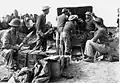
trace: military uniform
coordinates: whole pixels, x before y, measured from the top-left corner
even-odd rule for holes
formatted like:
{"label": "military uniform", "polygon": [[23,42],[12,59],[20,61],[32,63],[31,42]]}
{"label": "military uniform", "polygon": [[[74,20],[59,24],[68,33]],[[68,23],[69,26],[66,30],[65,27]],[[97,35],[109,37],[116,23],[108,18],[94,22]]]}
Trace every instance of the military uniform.
{"label": "military uniform", "polygon": [[5,30],[1,30],[0,33],[0,44],[1,44],[0,48],[1,46],[0,55],[4,57],[7,62],[7,64],[5,64],[9,67],[12,67],[15,62],[16,64],[16,60],[14,58],[18,55],[13,55],[15,54],[15,50],[11,48],[14,47],[18,42],[19,44],[21,40],[20,39],[18,33],[14,34],[13,32],[13,28],[12,28]]}
{"label": "military uniform", "polygon": [[[57,25],[56,38],[56,47],[58,51],[59,46],[60,34],[62,31],[67,20],[68,20],[68,16],[64,14],[63,14],[59,16],[58,16],[56,20],[57,20]],[[58,52],[57,51],[57,53],[58,53]]]}
{"label": "military uniform", "polygon": [[[84,54],[92,58],[89,60],[93,61],[94,59],[93,58],[95,54],[96,50],[97,51],[101,53],[106,53],[110,51],[111,49],[109,45],[110,39],[109,41],[109,36],[107,32],[107,30],[103,24],[101,23],[101,25],[99,24],[100,25],[96,24],[96,26],[98,29],[95,33],[93,38],[91,40],[87,40],[85,47],[85,49]],[[99,19],[98,17],[97,19]],[[99,21],[101,22],[103,21]]]}
{"label": "military uniform", "polygon": [[[108,43],[107,38],[108,40],[107,35],[108,34],[104,31],[98,30],[97,32],[96,30],[96,35],[94,36],[98,36],[99,34],[99,38],[96,40],[99,40],[99,42],[97,41],[95,42],[91,40],[87,40],[85,48],[85,50],[84,54],[85,54],[92,57],[93,55],[94,57],[94,52],[95,50],[101,52],[101,53],[105,53],[108,52],[109,48],[108,50]],[[101,35],[101,36],[100,37],[100,35]]]}
{"label": "military uniform", "polygon": [[38,39],[36,45],[33,49],[40,50],[41,45],[42,46],[42,50],[45,51],[46,51],[47,43],[47,39],[41,35],[44,34],[46,31],[46,27],[45,26],[46,20],[46,16],[44,14],[40,14],[42,15],[38,16],[36,24],[36,28],[37,32],[36,30],[37,34],[36,32],[37,38]]}
{"label": "military uniform", "polygon": [[48,6],[43,6],[42,9],[43,13],[39,16],[37,17],[36,28],[37,41],[36,46],[32,49],[35,50],[41,50],[40,47],[42,47],[42,51],[46,51],[47,45],[47,40],[44,33],[46,32],[46,24],[45,26],[46,22],[46,16],[49,12],[50,7]]}
{"label": "military uniform", "polygon": [[92,17],[92,13],[88,11],[88,12],[85,13],[86,17],[85,24],[85,32],[87,35],[87,40],[91,39],[91,37],[92,39],[94,35],[95,34],[91,33],[91,31],[95,31],[95,26],[94,21]]}
{"label": "military uniform", "polygon": [[[76,23],[75,21],[70,21],[66,22],[66,23],[64,27],[63,31],[60,36],[60,47],[62,51],[61,51],[63,55],[64,53],[65,52],[66,54],[70,54],[71,50],[71,33],[72,35],[71,31],[73,31],[73,33],[75,33],[75,29]],[[65,51],[64,51],[64,50],[65,50]]]}
{"label": "military uniform", "polygon": [[87,40],[91,39],[92,37],[93,39],[94,34],[90,33],[90,31],[95,31],[95,27],[94,20],[92,19],[86,19],[85,22],[85,31],[86,29],[85,33],[87,34]]}

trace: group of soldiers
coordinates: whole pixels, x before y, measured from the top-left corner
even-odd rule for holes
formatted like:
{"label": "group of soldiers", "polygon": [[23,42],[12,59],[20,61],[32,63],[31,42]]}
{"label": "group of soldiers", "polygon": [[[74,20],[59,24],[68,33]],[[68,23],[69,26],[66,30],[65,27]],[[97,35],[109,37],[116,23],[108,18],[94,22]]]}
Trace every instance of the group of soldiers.
{"label": "group of soldiers", "polygon": [[[87,36],[86,37],[84,36],[86,40],[84,43],[85,43],[83,47],[84,47],[84,54],[83,52],[84,57],[84,61],[90,62],[94,62],[95,60],[95,58],[100,57],[98,56],[96,57],[96,53],[99,53],[99,55],[103,55],[106,54],[108,55],[103,56],[108,58],[108,57],[112,56],[111,53],[112,52],[113,52],[114,47],[110,45],[115,39],[115,38],[111,32],[109,32],[107,28],[104,24],[104,20],[100,17],[98,17],[93,13],[89,11],[88,10],[85,14],[85,18],[87,19],[83,20],[76,15],[71,15],[70,11],[67,9],[63,9],[62,12],[62,14],[57,17],[57,25],[58,23],[57,30],[58,30],[56,36],[56,47],[58,50],[59,46],[59,41],[60,43],[60,51],[61,49],[63,50],[64,48],[64,51],[62,51],[62,55],[71,55],[72,49],[72,42],[74,43],[74,39],[73,41],[71,41],[72,38],[77,36],[76,29],[76,28],[78,24],[78,23],[82,23],[86,25],[85,26],[84,29],[83,34]],[[81,28],[80,25],[79,28]]]}
{"label": "group of soldiers", "polygon": [[[19,31],[23,33],[28,34],[31,30],[32,32],[35,22],[36,24],[37,16],[39,15],[35,14],[29,14],[27,13],[23,15],[21,15],[23,14],[19,15],[19,12],[15,9],[13,13],[10,14],[12,15],[8,14],[7,15],[2,17],[0,20],[0,30],[7,29],[9,28],[9,24],[12,19],[16,18],[20,19],[21,23]],[[30,29],[30,30],[29,31],[29,29]]]}
{"label": "group of soldiers", "polygon": [[[68,9],[64,8],[62,10],[61,15],[60,15],[56,18],[57,24],[56,28],[51,28],[46,30],[46,15],[50,14],[49,13],[50,8],[49,6],[46,6],[42,7],[42,13],[38,16],[39,15],[34,15],[36,16],[26,14],[23,18],[18,16],[17,10],[15,10],[15,15],[13,15],[13,18],[9,19],[9,22],[7,22],[8,27],[9,25],[9,28],[5,29],[0,31],[1,53],[0,51],[1,55],[0,56],[3,56],[7,62],[6,65],[7,68],[14,69],[16,66],[17,68],[17,60],[16,62],[17,55],[18,50],[20,50],[20,44],[22,41],[19,36],[18,33],[20,30],[21,29],[22,29],[23,32],[26,31],[25,33],[29,34],[32,30],[33,31],[36,33],[37,39],[36,44],[33,49],[34,50],[41,50],[44,52],[46,51],[47,47],[47,39],[46,35],[54,30],[55,30],[56,34],[56,53],[59,54],[60,54],[59,49],[64,49],[64,53],[63,51],[62,54],[69,55],[71,54],[71,38],[76,36],[76,28],[78,21],[83,22],[83,20],[79,19],[77,15],[72,15]],[[94,52],[97,51],[98,51],[101,53],[105,53],[109,51],[110,51],[110,49],[109,42],[113,40],[112,39],[108,39],[108,34],[107,29],[104,25],[103,19],[99,17],[98,17],[93,13],[89,11],[88,10],[85,14],[86,18],[85,23],[85,31],[87,34],[87,38],[85,46],[84,55],[86,58],[87,56],[86,61],[93,61]],[[23,26],[24,25],[28,28],[21,28]],[[52,23],[49,23],[50,27],[52,27],[51,24]],[[26,42],[27,41],[22,42],[25,44]],[[28,21],[28,26],[27,24]]]}

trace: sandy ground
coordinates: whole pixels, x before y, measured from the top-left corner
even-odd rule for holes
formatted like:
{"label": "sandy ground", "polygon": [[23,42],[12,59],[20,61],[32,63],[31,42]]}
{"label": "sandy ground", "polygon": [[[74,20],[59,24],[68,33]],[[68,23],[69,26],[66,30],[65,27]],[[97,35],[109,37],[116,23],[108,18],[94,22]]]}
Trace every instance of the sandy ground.
{"label": "sandy ground", "polygon": [[118,62],[103,62],[103,61],[92,63],[82,61],[78,62],[75,62],[71,64],[71,65],[67,68],[62,72],[66,72],[71,75],[75,77],[71,79],[62,78],[58,80],[55,80],[55,82],[50,82],[53,83],[120,83],[119,79],[120,75],[120,70],[119,72],[120,67]]}
{"label": "sandy ground", "polygon": [[[120,67],[120,63],[118,62],[114,62],[102,61],[98,61],[94,63],[92,63],[81,61],[74,61],[73,63],[73,60],[67,69],[66,67],[63,71],[63,72],[73,76],[73,78],[71,79],[67,79],[63,77],[61,77],[57,79],[52,80],[50,83],[120,83],[119,79],[120,75],[120,70],[119,72]],[[11,73],[4,67],[5,66],[1,64],[0,69],[0,78],[2,78],[8,74]]]}

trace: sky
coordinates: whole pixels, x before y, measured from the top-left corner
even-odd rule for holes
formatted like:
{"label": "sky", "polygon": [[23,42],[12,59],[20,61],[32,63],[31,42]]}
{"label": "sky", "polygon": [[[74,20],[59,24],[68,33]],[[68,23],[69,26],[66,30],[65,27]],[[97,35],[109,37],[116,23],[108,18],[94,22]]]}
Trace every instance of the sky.
{"label": "sky", "polygon": [[25,14],[26,13],[30,13],[34,14],[35,13],[39,15],[41,12],[41,8],[42,6],[46,6],[47,5],[51,7],[50,9],[50,13],[47,16],[47,20],[52,22],[53,25],[56,25],[56,21],[55,19],[57,15],[57,8],[60,7],[69,7],[86,6],[93,6],[93,12],[98,16],[103,18],[104,20],[104,24],[107,26],[117,26],[117,22],[116,24],[117,18],[117,9],[120,8],[120,0],[2,0],[2,1],[0,5],[0,17],[2,17],[6,15],[6,14],[10,14],[13,13],[14,10],[17,9],[19,13],[19,15]]}

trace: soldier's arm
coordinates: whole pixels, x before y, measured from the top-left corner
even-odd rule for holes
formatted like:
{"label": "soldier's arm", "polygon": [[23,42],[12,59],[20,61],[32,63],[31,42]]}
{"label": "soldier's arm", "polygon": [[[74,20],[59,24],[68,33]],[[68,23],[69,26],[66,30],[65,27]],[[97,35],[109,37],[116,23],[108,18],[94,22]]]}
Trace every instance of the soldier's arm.
{"label": "soldier's arm", "polygon": [[72,35],[73,37],[76,36],[76,23],[74,21],[74,25],[70,25],[72,26]]}
{"label": "soldier's arm", "polygon": [[5,49],[16,49],[16,47],[10,44],[10,34],[9,33],[5,33],[2,38],[1,41],[2,39],[2,47],[0,48]]}
{"label": "soldier's arm", "polygon": [[75,22],[73,30],[73,34],[76,34],[76,29],[77,23]]}
{"label": "soldier's arm", "polygon": [[96,42],[103,34],[104,30],[101,30],[97,31],[97,32],[91,40],[94,42]]}

